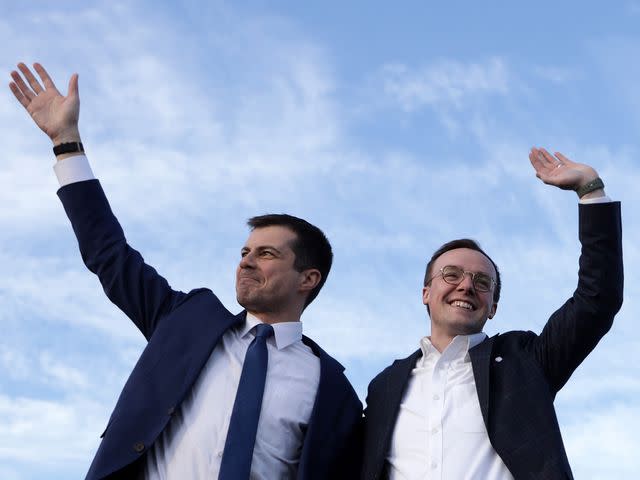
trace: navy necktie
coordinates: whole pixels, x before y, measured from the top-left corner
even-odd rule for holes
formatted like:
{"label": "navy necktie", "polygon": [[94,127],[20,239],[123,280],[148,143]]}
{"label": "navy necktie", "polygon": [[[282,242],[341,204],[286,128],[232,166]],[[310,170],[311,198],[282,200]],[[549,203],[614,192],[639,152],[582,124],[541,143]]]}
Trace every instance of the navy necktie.
{"label": "navy necktie", "polygon": [[218,478],[220,480],[238,480],[249,479],[252,458],[264,390],[268,360],[268,355],[266,341],[273,333],[273,327],[268,324],[257,324],[256,329],[256,335],[247,350],[231,416]]}

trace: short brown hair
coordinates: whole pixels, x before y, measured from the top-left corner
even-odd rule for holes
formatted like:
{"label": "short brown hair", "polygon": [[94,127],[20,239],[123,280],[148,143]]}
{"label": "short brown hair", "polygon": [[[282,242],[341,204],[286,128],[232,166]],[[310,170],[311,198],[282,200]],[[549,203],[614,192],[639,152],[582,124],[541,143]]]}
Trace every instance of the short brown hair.
{"label": "short brown hair", "polygon": [[267,214],[250,218],[247,223],[252,230],[270,226],[284,226],[296,234],[296,239],[291,246],[295,255],[294,268],[300,272],[304,270],[313,268],[319,270],[321,275],[320,282],[309,294],[305,302],[305,308],[315,299],[325,282],[331,268],[333,255],[331,246],[326,236],[319,228],[300,218],[286,214]]}

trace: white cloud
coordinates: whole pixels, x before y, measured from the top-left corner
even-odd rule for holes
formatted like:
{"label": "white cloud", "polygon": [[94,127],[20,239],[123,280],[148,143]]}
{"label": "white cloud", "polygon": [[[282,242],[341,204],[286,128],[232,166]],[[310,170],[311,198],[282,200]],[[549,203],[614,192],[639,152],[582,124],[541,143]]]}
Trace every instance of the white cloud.
{"label": "white cloud", "polygon": [[388,64],[382,70],[382,79],[384,92],[398,102],[404,110],[411,111],[430,106],[442,106],[460,109],[464,107],[465,101],[474,99],[473,97],[493,94],[504,95],[508,93],[510,88],[510,74],[504,61],[500,58],[494,57],[482,63],[463,63],[452,60],[444,60],[425,67],[414,69],[402,64]]}
{"label": "white cloud", "polygon": [[58,467],[75,463],[86,464],[90,456],[90,452],[97,444],[97,434],[105,419],[105,406],[77,398],[69,398],[62,402],[24,397],[10,397],[3,394],[0,398],[0,463],[4,464],[9,461],[26,462],[34,462],[33,452],[38,451],[38,463]]}
{"label": "white cloud", "polygon": [[635,478],[640,470],[640,464],[637,453],[640,448],[640,442],[637,432],[640,427],[640,418],[637,413],[640,409],[640,403],[635,401],[627,403],[613,403],[604,408],[590,412],[585,412],[573,423],[564,428],[564,438],[568,456],[576,478],[583,478],[608,480],[612,478],[628,479]]}
{"label": "white cloud", "polygon": [[543,79],[556,84],[564,84],[575,79],[577,73],[571,69],[566,67],[547,65],[539,65],[534,67],[533,68],[533,73]]}
{"label": "white cloud", "polygon": [[39,361],[39,366],[44,376],[46,376],[48,381],[55,385],[63,385],[66,389],[78,391],[86,389],[89,385],[89,381],[85,373],[71,366],[64,364],[47,352],[43,352],[40,356]]}
{"label": "white cloud", "polygon": [[[418,111],[470,134],[443,154],[432,149],[440,140],[437,132],[427,137],[428,146],[394,145],[373,149],[350,138],[352,99],[341,95],[341,87],[329,54],[284,19],[244,17],[221,5],[202,5],[197,18],[173,20],[151,11],[144,16],[122,3],[108,9],[85,7],[72,15],[24,12],[20,20],[39,35],[20,35],[13,21],[1,23],[0,40],[7,46],[20,37],[22,46],[4,64],[41,59],[64,90],[70,73],[79,69],[82,104],[81,124],[88,153],[132,244],[179,289],[208,285],[234,310],[233,271],[245,232],[244,218],[268,211],[290,211],[324,227],[333,242],[337,261],[325,290],[305,315],[305,331],[351,369],[360,392],[385,361],[410,353],[429,326],[420,298],[421,277],[428,255],[443,242],[463,235],[477,238],[503,269],[504,292],[497,318],[488,325],[489,333],[517,328],[539,331],[551,310],[562,303],[574,288],[577,268],[576,210],[574,195],[538,184],[526,158],[530,142],[540,137],[567,146],[577,160],[597,165],[612,196],[625,200],[625,256],[629,273],[640,263],[640,250],[633,241],[640,231],[634,216],[637,147],[620,148],[586,142],[576,133],[562,137],[538,117],[517,127],[494,111],[493,99],[512,100],[515,112],[523,111],[515,68],[504,55],[476,61],[441,60],[422,66],[392,63],[377,71],[385,101],[412,115]],[[72,234],[56,197],[49,145],[6,90],[0,100],[0,119],[7,142],[0,182],[0,228],[2,235],[0,291],[0,319],[7,330],[0,356],[1,376],[11,388],[0,398],[1,458],[13,462],[33,460],[15,446],[31,444],[49,464],[58,458],[85,465],[120,389],[143,344],[140,334],[103,296],[96,280],[82,267]],[[612,332],[565,389],[559,398],[584,412],[592,394],[604,398],[609,388],[625,399],[639,388],[616,353],[622,334],[634,335],[638,287],[628,282],[628,298]],[[593,464],[592,447],[572,423],[566,437],[572,463],[581,472]],[[634,413],[605,398],[594,414],[616,408],[622,419]],[[568,73],[552,68],[537,73],[556,81],[566,80]],[[600,370],[614,367],[621,371],[600,385]],[[627,438],[629,431],[621,419],[612,430]],[[15,385],[43,393],[26,396]]]}

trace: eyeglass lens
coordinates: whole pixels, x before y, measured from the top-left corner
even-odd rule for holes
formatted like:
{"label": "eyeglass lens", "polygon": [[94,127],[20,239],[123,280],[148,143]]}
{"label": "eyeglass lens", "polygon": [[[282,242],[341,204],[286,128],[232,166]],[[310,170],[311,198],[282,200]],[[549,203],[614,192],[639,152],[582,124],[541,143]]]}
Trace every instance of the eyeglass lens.
{"label": "eyeglass lens", "polygon": [[475,289],[482,292],[486,292],[490,290],[492,286],[493,280],[490,276],[480,272],[466,272],[461,268],[454,266],[445,266],[442,270],[442,276],[444,281],[450,284],[455,285],[460,284],[463,280],[465,272],[472,275],[472,282]]}

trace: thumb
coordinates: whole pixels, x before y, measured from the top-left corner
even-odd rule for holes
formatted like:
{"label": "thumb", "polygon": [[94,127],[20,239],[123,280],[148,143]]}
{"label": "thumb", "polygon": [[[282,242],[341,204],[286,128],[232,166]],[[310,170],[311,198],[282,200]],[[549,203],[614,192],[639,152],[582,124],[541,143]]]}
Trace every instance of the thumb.
{"label": "thumb", "polygon": [[79,93],[78,82],[79,75],[75,72],[71,77],[69,81],[68,90],[67,96],[72,97],[79,97]]}

